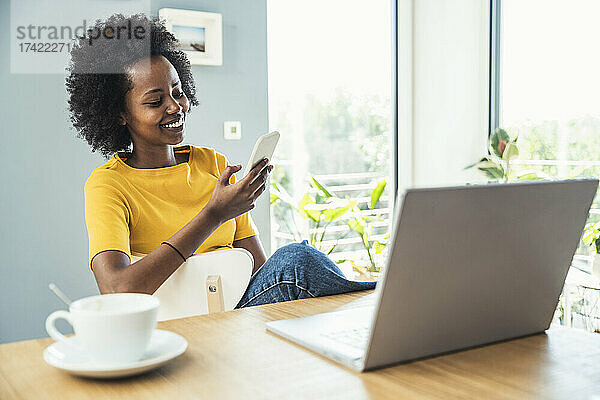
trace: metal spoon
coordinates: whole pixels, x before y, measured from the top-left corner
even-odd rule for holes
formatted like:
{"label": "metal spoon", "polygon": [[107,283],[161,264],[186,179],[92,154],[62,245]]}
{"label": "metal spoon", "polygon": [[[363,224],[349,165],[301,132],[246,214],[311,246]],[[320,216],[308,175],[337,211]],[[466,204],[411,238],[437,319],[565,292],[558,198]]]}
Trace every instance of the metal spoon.
{"label": "metal spoon", "polygon": [[49,289],[62,301],[68,306],[70,306],[71,302],[71,300],[57,287],[54,283],[50,283],[49,285]]}

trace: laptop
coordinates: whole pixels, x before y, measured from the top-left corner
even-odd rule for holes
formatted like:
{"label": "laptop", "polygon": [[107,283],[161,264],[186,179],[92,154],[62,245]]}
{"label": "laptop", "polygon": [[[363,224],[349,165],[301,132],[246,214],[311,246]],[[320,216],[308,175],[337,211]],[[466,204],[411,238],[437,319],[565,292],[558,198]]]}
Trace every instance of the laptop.
{"label": "laptop", "polygon": [[540,333],[549,327],[570,266],[598,186],[598,179],[532,182],[409,189],[398,199],[386,267],[371,299],[344,309],[300,318],[268,322],[267,329],[272,332],[357,371],[364,371],[509,339]]}

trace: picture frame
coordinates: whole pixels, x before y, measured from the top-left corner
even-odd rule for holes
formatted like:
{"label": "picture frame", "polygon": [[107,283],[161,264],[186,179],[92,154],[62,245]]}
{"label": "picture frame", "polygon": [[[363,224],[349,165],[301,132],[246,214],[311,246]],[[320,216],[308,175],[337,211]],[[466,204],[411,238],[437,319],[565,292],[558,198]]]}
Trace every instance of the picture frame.
{"label": "picture frame", "polygon": [[179,9],[167,8],[161,8],[159,11],[159,19],[164,20],[167,30],[175,35],[180,42],[181,49],[185,52],[189,60],[192,65],[203,65],[218,66],[222,65],[222,15],[218,13]]}

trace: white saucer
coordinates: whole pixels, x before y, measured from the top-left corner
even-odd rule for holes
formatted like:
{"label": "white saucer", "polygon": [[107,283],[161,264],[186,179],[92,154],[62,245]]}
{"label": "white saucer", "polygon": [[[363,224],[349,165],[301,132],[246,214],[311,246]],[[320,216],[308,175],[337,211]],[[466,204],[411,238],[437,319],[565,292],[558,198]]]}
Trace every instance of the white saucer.
{"label": "white saucer", "polygon": [[[102,378],[111,378],[128,376],[142,373],[160,366],[185,352],[188,344],[184,338],[173,332],[155,329],[152,334],[148,348],[140,360],[132,362],[106,365],[94,362],[83,352],[77,350],[67,344],[60,342],[56,342],[46,348],[43,353],[44,360],[50,365],[74,375],[87,377]],[[77,343],[76,337],[68,337],[67,342]]]}

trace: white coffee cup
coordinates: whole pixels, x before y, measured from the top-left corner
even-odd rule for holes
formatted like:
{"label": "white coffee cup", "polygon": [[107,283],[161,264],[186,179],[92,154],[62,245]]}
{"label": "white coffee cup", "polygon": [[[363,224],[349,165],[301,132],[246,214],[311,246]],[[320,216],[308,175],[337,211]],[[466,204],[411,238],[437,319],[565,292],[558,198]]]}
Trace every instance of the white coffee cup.
{"label": "white coffee cup", "polygon": [[[46,323],[46,329],[51,338],[73,347],[80,345],[76,350],[86,352],[90,359],[103,364],[114,364],[132,362],[140,359],[144,353],[156,324],[159,301],[156,297],[147,294],[129,293],[116,293],[82,298],[70,304],[69,311],[57,311],[48,316]],[[61,318],[67,320],[74,328],[76,341],[69,340],[55,328],[55,321]]]}

